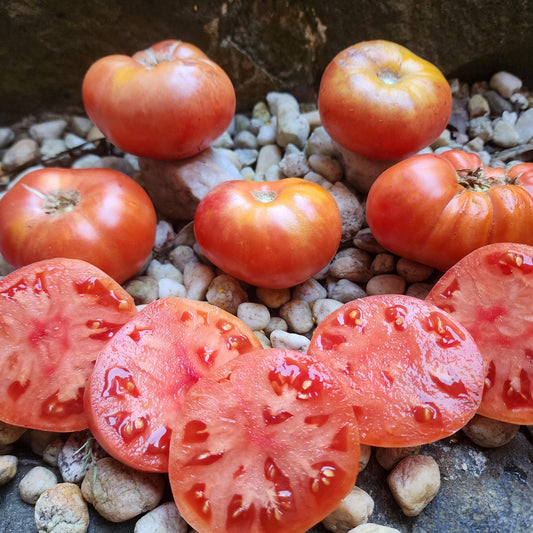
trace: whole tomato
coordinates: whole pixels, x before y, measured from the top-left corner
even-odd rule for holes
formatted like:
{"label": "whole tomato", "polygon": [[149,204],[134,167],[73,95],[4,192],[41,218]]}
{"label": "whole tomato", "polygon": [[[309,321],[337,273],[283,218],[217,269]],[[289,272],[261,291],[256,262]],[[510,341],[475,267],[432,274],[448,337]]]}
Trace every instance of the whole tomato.
{"label": "whole tomato", "polygon": [[198,245],[207,258],[225,272],[241,280],[260,287],[275,288],[287,288],[307,280],[327,265],[336,252],[340,243],[342,227],[341,216],[336,202],[329,192],[317,184],[298,178],[287,178],[278,181],[268,182],[257,182],[246,180],[237,180],[221,183],[210,190],[200,203],[194,216],[194,229]]}
{"label": "whole tomato", "polygon": [[507,172],[483,166],[478,156],[450,151],[440,155],[428,154],[412,156],[392,166],[380,175],[371,187],[366,204],[368,224],[373,234],[380,244],[395,254],[432,266],[442,271],[446,270],[472,251],[485,245],[498,242],[511,242],[533,245],[533,164],[516,165]]}
{"label": "whole tomato", "polygon": [[68,169],[46,168],[30,172],[14,185],[0,200],[0,252],[9,264],[18,267],[42,260],[60,257],[84,260],[96,266],[120,283],[137,273],[145,263],[153,247],[157,220],[155,210],[149,197],[142,187],[126,175],[114,170],[101,168],[87,169]]}
{"label": "whole tomato", "polygon": [[385,40],[377,40],[358,43],[342,51],[329,63],[322,76],[318,98],[318,106],[323,126],[332,138],[346,149],[371,159],[382,160],[397,160],[413,154],[432,143],[446,127],[451,114],[452,99],[449,84],[437,67],[416,55],[403,46]]}
{"label": "whole tomato", "polygon": [[108,139],[121,149],[134,155],[159,159],[182,159],[198,153],[210,145],[229,126],[235,111],[236,97],[231,81],[222,68],[212,61],[196,46],[177,40],[165,40],[131,56],[112,55],[101,58],[89,68],[83,80],[82,95],[85,108],[88,115]]}

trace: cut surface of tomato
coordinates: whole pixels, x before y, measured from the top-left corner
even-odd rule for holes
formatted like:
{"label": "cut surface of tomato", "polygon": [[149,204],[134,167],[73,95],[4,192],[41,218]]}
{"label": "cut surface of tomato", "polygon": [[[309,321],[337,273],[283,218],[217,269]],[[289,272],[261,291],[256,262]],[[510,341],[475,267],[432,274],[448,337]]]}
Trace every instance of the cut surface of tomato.
{"label": "cut surface of tomato", "polygon": [[513,424],[533,424],[533,247],[525,245],[508,243],[496,243],[478,249],[470,253],[442,276],[427,296],[427,300],[448,312],[466,327],[476,342],[484,358],[485,370],[483,398],[478,413],[484,416]]}
{"label": "cut surface of tomato", "polygon": [[121,326],[137,313],[133,299],[119,284],[101,270],[84,261],[73,259],[54,259],[34,263],[16,270],[0,280],[0,341],[2,345],[0,352],[0,420],[15,425],[41,430],[61,432],[77,431],[87,427],[88,421],[83,406],[84,390],[98,353]]}
{"label": "cut surface of tomato", "polygon": [[355,483],[360,453],[357,426],[349,397],[350,391],[327,365],[306,354],[282,349],[266,349],[248,353],[232,361],[211,376],[200,380],[190,389],[185,401],[183,413],[173,431],[170,449],[169,475],[174,498],[182,515],[194,528],[205,533],[270,533],[282,531],[286,533],[303,532],[332,512]]}
{"label": "cut surface of tomato", "polygon": [[356,397],[355,413],[358,420],[362,443],[383,447],[413,446],[434,441],[449,435],[460,429],[475,413],[481,400],[483,381],[483,359],[470,334],[451,316],[423,300],[403,295],[381,295],[361,298],[347,303],[329,315],[316,327],[308,352],[314,355],[327,358],[327,362],[349,377]]}
{"label": "cut surface of tomato", "polygon": [[123,327],[99,355],[85,395],[85,403],[89,418],[89,427],[99,443],[108,453],[127,465],[144,471],[165,472],[168,467],[168,451],[173,424],[180,412],[184,396],[189,388],[199,379],[231,359],[253,349],[261,349],[261,344],[251,330],[239,319],[223,310],[207,303],[180,298],[169,297],[154,301],[143,309]]}

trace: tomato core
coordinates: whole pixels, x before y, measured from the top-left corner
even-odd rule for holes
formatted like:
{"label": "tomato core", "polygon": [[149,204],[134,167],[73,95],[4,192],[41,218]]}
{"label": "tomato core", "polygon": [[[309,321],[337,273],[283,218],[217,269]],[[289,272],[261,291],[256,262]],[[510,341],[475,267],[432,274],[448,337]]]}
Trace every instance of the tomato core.
{"label": "tomato core", "polygon": [[75,190],[59,190],[48,193],[44,198],[43,209],[46,214],[62,214],[71,211],[79,204],[81,197],[80,191]]}
{"label": "tomato core", "polygon": [[400,78],[396,72],[387,67],[382,69],[378,71],[377,75],[380,79],[383,82],[387,85],[392,85],[396,84],[399,80]]}
{"label": "tomato core", "polygon": [[264,203],[268,203],[273,201],[277,198],[277,194],[275,191],[267,190],[259,190],[261,191],[256,191],[252,192],[253,197],[260,202]]}
{"label": "tomato core", "polygon": [[510,177],[504,172],[501,174],[495,176],[488,175],[481,166],[475,169],[458,169],[456,172],[457,180],[458,184],[471,191],[482,192],[486,191],[494,186],[501,185],[520,185],[519,176]]}

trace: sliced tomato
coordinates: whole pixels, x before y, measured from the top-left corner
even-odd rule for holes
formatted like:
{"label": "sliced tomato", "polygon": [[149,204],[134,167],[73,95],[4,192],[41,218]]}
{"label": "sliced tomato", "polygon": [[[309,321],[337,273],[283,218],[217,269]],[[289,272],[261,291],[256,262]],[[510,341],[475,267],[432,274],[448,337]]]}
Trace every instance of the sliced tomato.
{"label": "sliced tomato", "polygon": [[34,263],[16,270],[0,280],[0,420],[15,425],[41,430],[64,432],[78,431],[87,427],[88,421],[83,406],[84,389],[98,353],[120,327],[137,313],[133,299],[119,284],[101,270],[84,261],[73,259],[53,259]]}
{"label": "sliced tomato", "polygon": [[356,414],[359,424],[362,443],[382,447],[413,446],[438,440],[459,430],[475,413],[481,401],[483,382],[483,359],[471,335],[451,316],[426,301],[403,295],[381,295],[361,298],[347,303],[326,317],[315,329],[308,352],[314,355],[327,357],[330,364],[349,377],[356,396]]}
{"label": "sliced tomato", "polygon": [[306,354],[284,349],[267,349],[248,353],[229,363],[212,376],[201,380],[188,391],[182,414],[173,431],[170,450],[169,476],[175,502],[186,521],[202,533],[278,533],[301,533],[332,512],[355,483],[360,453],[357,428],[349,390],[327,365]]}
{"label": "sliced tomato", "polygon": [[248,351],[261,348],[261,344],[248,326],[236,317],[217,307],[207,303],[180,298],[169,297],[154,301],[143,309],[123,327],[99,355],[86,392],[85,403],[89,418],[89,427],[100,445],[111,455],[125,464],[143,471],[166,472],[168,467],[168,451],[173,424],[181,411],[185,393],[197,380],[233,358]]}
{"label": "sliced tomato", "polygon": [[515,424],[533,424],[533,247],[519,244],[497,243],[474,250],[444,274],[427,296],[427,300],[445,310],[464,325],[476,342],[484,358],[485,366],[484,392],[479,412],[483,416]]}

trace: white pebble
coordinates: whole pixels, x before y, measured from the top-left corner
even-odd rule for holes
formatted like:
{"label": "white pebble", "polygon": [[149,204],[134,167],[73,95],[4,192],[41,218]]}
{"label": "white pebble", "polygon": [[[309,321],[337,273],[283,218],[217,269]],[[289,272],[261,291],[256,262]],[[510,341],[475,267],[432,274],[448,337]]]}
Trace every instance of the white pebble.
{"label": "white pebble", "polygon": [[32,138],[39,142],[43,142],[46,139],[57,139],[61,137],[66,129],[67,123],[64,119],[58,119],[56,120],[52,120],[36,124],[30,127],[29,132]]}
{"label": "white pebble", "polygon": [[270,341],[273,348],[290,349],[306,353],[310,343],[310,339],[302,335],[295,333],[291,333],[281,330],[274,330],[270,335]]}
{"label": "white pebble", "polygon": [[268,169],[272,166],[277,164],[281,161],[282,157],[281,149],[277,145],[273,144],[269,144],[262,146],[259,151],[255,168],[256,176],[263,177]]}
{"label": "white pebble", "polygon": [[174,502],[167,502],[157,507],[140,518],[136,523],[134,529],[134,533],[187,533],[189,530],[189,526],[181,516]]}
{"label": "white pebble", "polygon": [[367,521],[374,508],[374,501],[370,495],[361,488],[354,486],[351,490],[341,501],[338,507],[324,519],[322,520],[322,524],[330,531],[334,533],[346,533],[351,529]]}
{"label": "white pebble", "polygon": [[327,298],[318,299],[312,303],[312,314],[315,324],[318,324],[325,318],[330,314],[343,305],[342,302],[335,300]]}
{"label": "white pebble", "polygon": [[279,317],[271,317],[267,326],[263,329],[266,335],[270,336],[273,331],[278,330],[288,332],[288,324],[283,318]]}
{"label": "white pebble", "polygon": [[250,327],[253,331],[262,330],[267,327],[271,317],[270,313],[267,307],[263,304],[251,302],[242,302],[237,309],[237,317]]}
{"label": "white pebble", "polygon": [[184,285],[174,279],[168,278],[163,278],[158,281],[158,294],[159,298],[174,297],[178,297],[185,298],[187,293]]}
{"label": "white pebble", "polygon": [[489,82],[490,87],[496,90],[499,94],[505,98],[509,99],[513,93],[517,92],[522,86],[522,81],[516,76],[508,72],[504,71],[499,71],[492,76]]}
{"label": "white pebble", "polygon": [[306,157],[304,152],[297,151],[299,152],[286,153],[282,159],[279,164],[280,169],[286,177],[301,177],[305,175],[309,170]]}
{"label": "white pebble", "polygon": [[530,141],[533,137],[533,107],[521,113],[515,125],[515,129],[518,135],[519,143],[526,143]]}
{"label": "white pebble", "polygon": [[20,496],[23,501],[29,504],[34,505],[44,491],[56,485],[58,481],[57,476],[49,469],[42,466],[36,466],[28,471],[21,480],[18,487]]}
{"label": "white pebble", "polygon": [[154,259],[148,265],[146,273],[150,276],[159,281],[163,279],[170,279],[175,281],[179,283],[183,283],[183,276],[182,272],[171,263],[162,263],[158,260]]}
{"label": "white pebble", "polygon": [[186,289],[187,298],[195,300],[204,300],[209,286],[215,275],[214,270],[205,264],[194,262],[188,262],[185,266],[183,273],[183,282]]}
{"label": "white pebble", "polygon": [[188,263],[198,263],[198,259],[192,247],[188,245],[182,244],[172,250],[169,254],[169,258],[172,264],[179,270],[183,273],[185,268]]}
{"label": "white pebble", "polygon": [[504,120],[498,120],[493,127],[492,141],[496,144],[504,148],[509,148],[515,146],[519,143],[519,137],[517,132],[512,124]]}
{"label": "white pebble", "polygon": [[79,136],[69,132],[64,136],[64,140],[65,144],[68,149],[73,149],[81,146],[87,143],[86,139],[83,138]]}

